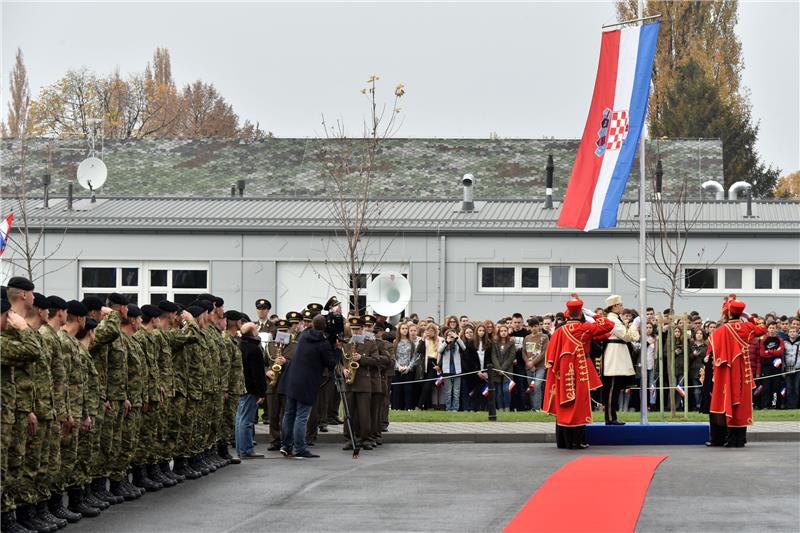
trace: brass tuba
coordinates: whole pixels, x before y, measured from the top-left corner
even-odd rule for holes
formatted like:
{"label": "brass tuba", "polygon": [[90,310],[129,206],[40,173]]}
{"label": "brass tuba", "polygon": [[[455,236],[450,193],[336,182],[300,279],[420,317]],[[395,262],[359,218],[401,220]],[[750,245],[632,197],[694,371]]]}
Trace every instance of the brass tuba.
{"label": "brass tuba", "polygon": [[357,371],[360,366],[358,362],[353,360],[353,355],[355,351],[355,343],[353,343],[351,339],[348,339],[343,348],[343,354],[346,366],[349,370],[350,373],[346,380],[346,385],[352,385],[355,381]]}

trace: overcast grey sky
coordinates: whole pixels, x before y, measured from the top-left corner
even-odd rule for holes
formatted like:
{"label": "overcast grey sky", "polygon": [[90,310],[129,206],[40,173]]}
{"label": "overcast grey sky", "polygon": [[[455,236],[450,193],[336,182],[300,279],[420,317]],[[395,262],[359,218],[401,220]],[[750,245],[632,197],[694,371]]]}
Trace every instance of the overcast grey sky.
{"label": "overcast grey sky", "polygon": [[[33,93],[58,79],[68,69],[84,66],[104,74],[118,66],[122,73],[142,70],[156,46],[166,46],[171,52],[174,79],[181,85],[198,78],[214,83],[242,118],[249,118],[280,137],[307,137],[319,132],[320,114],[343,117],[355,134],[366,107],[359,91],[370,74],[380,74],[387,97],[396,83],[405,83],[408,92],[402,103],[405,120],[400,137],[486,137],[493,131],[504,137],[538,137],[576,138],[581,135],[592,92],[600,40],[600,26],[615,19],[613,2],[505,3],[236,3],[14,3],[2,2],[3,116],[9,74],[17,46],[23,48]],[[745,66],[742,83],[750,91],[754,117],[761,123],[759,149],[765,161],[780,166],[786,173],[800,168],[800,4],[795,0],[784,2],[741,2],[738,31],[742,41]]]}

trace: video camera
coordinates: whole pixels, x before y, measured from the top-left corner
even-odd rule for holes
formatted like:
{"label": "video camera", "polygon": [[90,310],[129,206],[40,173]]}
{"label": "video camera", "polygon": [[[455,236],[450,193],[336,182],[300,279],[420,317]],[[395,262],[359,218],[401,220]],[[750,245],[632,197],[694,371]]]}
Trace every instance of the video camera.
{"label": "video camera", "polygon": [[335,343],[335,340],[344,340],[344,318],[342,314],[337,312],[329,312],[325,315],[326,325],[326,334],[331,343]]}

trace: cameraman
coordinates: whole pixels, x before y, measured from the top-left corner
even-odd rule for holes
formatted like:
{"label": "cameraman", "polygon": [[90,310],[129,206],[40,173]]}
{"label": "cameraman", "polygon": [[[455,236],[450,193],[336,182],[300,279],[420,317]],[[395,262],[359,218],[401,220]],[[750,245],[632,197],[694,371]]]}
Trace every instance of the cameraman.
{"label": "cameraman", "polygon": [[323,369],[327,368],[332,371],[340,360],[341,354],[337,340],[335,345],[326,337],[326,317],[318,314],[312,321],[311,328],[304,330],[300,336],[294,355],[284,374],[279,386],[279,392],[286,395],[286,403],[282,426],[282,442],[280,452],[287,457],[292,456],[300,458],[315,458],[320,456],[311,453],[306,446],[306,434],[308,418],[317,396],[323,377]]}

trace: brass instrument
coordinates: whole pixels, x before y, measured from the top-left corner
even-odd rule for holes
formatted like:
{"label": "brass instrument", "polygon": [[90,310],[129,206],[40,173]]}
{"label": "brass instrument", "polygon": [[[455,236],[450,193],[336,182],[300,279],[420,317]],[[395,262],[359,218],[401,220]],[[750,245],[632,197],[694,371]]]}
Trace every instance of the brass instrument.
{"label": "brass instrument", "polygon": [[[275,363],[270,368],[273,372],[273,376],[270,380],[269,385],[273,387],[276,386],[282,371],[282,365]],[[276,361],[278,357],[282,357],[283,343],[278,343],[278,350],[277,354],[275,358],[269,357],[272,362]]]}
{"label": "brass instrument", "polygon": [[357,371],[360,365],[357,361],[353,361],[352,359],[355,352],[355,343],[353,343],[351,339],[348,339],[344,345],[343,350],[343,355],[345,360],[346,366],[349,370],[349,375],[346,380],[346,385],[352,385],[355,381]]}

